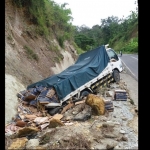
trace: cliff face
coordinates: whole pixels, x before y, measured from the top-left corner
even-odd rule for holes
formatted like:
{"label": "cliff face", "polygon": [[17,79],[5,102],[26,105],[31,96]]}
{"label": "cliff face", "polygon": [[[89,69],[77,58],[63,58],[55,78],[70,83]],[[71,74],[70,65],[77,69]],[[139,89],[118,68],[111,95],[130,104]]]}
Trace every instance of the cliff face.
{"label": "cliff face", "polygon": [[[15,114],[14,110],[17,103],[16,93],[24,89],[28,85],[32,83],[36,82],[49,76],[60,72],[69,66],[73,64],[77,57],[76,51],[72,45],[66,40],[64,44],[64,50],[60,47],[54,35],[51,35],[51,38],[47,39],[36,34],[35,29],[36,27],[28,21],[24,15],[24,9],[19,9],[12,5],[11,0],[6,0],[5,3],[5,82],[6,88],[5,99],[6,121],[12,118]],[[11,104],[12,114],[10,108],[10,101]],[[8,111],[10,112],[8,116]]]}

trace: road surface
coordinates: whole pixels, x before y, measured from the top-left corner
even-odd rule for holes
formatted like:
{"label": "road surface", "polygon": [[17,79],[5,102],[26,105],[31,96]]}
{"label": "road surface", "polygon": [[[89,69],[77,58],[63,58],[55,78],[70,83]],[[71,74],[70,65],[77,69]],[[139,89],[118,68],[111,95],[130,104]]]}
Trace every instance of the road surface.
{"label": "road surface", "polygon": [[126,68],[127,66],[127,68],[133,77],[138,81],[138,55],[136,54],[123,54],[122,57],[119,56],[125,66]]}

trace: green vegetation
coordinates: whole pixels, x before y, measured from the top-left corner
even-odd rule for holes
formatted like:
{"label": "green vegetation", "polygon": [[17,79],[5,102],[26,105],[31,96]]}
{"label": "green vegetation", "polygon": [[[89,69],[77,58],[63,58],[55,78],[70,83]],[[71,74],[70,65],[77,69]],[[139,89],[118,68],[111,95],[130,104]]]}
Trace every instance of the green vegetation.
{"label": "green vegetation", "polygon": [[39,60],[38,55],[35,53],[34,52],[32,49],[25,45],[24,48],[25,49],[28,56],[28,58],[33,59],[37,61]]}
{"label": "green vegetation", "polygon": [[78,55],[79,53],[79,55],[85,52],[80,48],[79,48],[75,42],[73,42],[73,46],[74,46],[77,52]]}
{"label": "green vegetation", "polygon": [[13,40],[12,36],[10,35],[8,35],[7,39],[11,41]]}
{"label": "green vegetation", "polygon": [[95,43],[94,39],[87,36],[83,34],[79,34],[75,36],[75,42],[77,43],[78,47],[79,47],[84,50],[86,51],[92,48],[90,47],[95,44]]}
{"label": "green vegetation", "polygon": [[134,40],[135,39],[137,38],[134,38],[134,39],[128,43],[123,47],[120,49],[124,52],[133,53],[138,53],[138,41]]}
{"label": "green vegetation", "polygon": [[50,40],[50,43],[48,49],[49,50],[54,52],[59,51],[58,45],[56,45],[52,42]]}
{"label": "green vegetation", "polygon": [[31,25],[34,25],[36,28],[36,33],[42,36],[48,40],[54,36],[57,40],[60,46],[64,49],[64,41],[67,40],[71,42],[75,42],[77,44],[74,44],[78,54],[80,54],[84,52],[95,48],[101,45],[109,44],[114,50],[118,52],[121,50],[125,53],[138,53],[138,11],[132,11],[130,15],[126,18],[119,19],[118,17],[114,16],[109,17],[101,20],[101,25],[95,25],[91,28],[84,26],[79,27],[77,26],[73,26],[72,23],[73,17],[72,19],[72,14],[71,10],[66,8],[67,3],[59,5],[52,0],[12,0],[13,4],[22,10],[25,14]]}
{"label": "green vegetation", "polygon": [[133,106],[134,105],[134,101],[131,99],[130,98],[130,102]]}
{"label": "green vegetation", "polygon": [[123,19],[124,18],[120,19],[118,17],[112,16],[105,19],[101,19],[101,26],[97,25],[93,26],[92,29],[86,26],[76,27],[75,36],[74,36],[76,44],[82,49],[85,51],[95,48],[101,45],[104,45],[109,43],[110,47],[111,47],[116,50],[115,51],[119,52],[121,49],[123,52],[124,53],[138,53],[138,13],[137,11],[135,12],[132,11],[130,15],[127,18]]}
{"label": "green vegetation", "polygon": [[64,43],[63,45],[65,38],[64,40],[64,36],[59,36],[58,39],[59,44],[63,49],[64,47]]}
{"label": "green vegetation", "polygon": [[66,8],[67,3],[65,3],[60,6],[53,1],[51,0],[12,0],[13,4],[20,8],[25,8],[24,11],[26,16],[29,20],[30,22],[36,26],[36,32],[40,35],[48,39],[52,32],[56,37],[61,47],[63,47],[63,43],[66,39],[67,40],[73,39],[73,34],[74,28],[71,23],[72,18],[71,15],[71,10]]}

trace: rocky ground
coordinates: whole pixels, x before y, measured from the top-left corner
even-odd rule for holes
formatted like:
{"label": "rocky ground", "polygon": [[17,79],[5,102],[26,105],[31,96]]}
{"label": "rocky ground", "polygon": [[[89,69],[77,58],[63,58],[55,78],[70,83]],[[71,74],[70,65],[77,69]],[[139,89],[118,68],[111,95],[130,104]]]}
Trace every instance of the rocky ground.
{"label": "rocky ground", "polygon": [[[79,114],[87,114],[89,110],[85,108],[85,103],[78,104],[61,114],[62,116],[57,118],[59,121],[53,126],[48,126],[47,128],[30,133],[30,137],[28,136],[29,132],[21,136],[18,134],[13,135],[13,134],[6,133],[6,149],[10,149],[14,148],[18,149],[22,148],[29,149],[33,148],[38,149],[60,149],[58,148],[67,149],[82,149],[80,148],[89,149],[138,149],[138,102],[138,90],[134,87],[138,87],[134,79],[128,74],[126,70],[121,73],[121,80],[119,84],[113,83],[111,84],[110,88],[106,88],[102,93],[102,89],[98,94],[98,96],[102,96],[105,100],[111,100],[113,101],[114,111],[112,112],[105,112],[105,114],[100,116],[91,115],[91,118],[84,121],[75,120],[71,119],[75,117]],[[124,89],[128,93],[128,97],[127,101],[117,101],[113,100],[113,93],[117,89]],[[103,94],[108,92],[110,94]],[[23,143],[19,145],[17,143]]]}

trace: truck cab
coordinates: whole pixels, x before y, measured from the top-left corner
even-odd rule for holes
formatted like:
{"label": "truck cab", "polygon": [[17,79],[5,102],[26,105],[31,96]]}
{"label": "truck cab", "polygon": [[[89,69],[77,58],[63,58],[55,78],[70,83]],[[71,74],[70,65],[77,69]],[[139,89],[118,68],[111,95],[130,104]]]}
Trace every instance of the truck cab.
{"label": "truck cab", "polygon": [[121,59],[119,58],[117,54],[112,48],[108,48],[109,45],[107,45],[109,44],[105,45],[106,50],[110,60],[109,65],[111,66],[113,73],[113,77],[116,82],[119,82],[120,81],[120,77],[119,73],[123,71],[124,68],[123,67]]}

